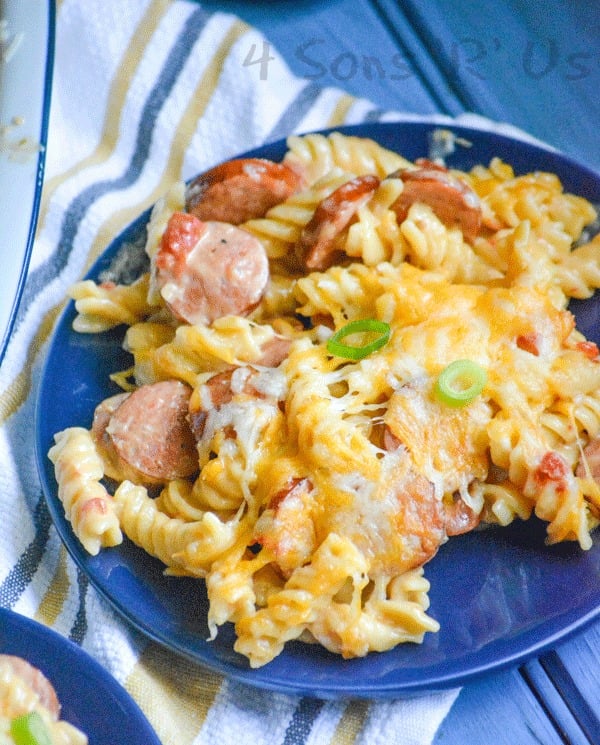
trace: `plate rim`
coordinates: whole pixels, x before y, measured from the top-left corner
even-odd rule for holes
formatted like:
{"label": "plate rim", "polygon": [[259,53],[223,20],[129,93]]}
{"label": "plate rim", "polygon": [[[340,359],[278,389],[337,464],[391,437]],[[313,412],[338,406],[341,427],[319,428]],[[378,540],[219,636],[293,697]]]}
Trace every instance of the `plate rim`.
{"label": "plate rim", "polygon": [[[259,673],[270,666],[253,670],[235,666],[227,661],[199,656],[176,641],[170,640],[133,616],[131,611],[108,593],[89,573],[89,569],[68,524],[60,514],[61,505],[55,492],[49,498],[48,493],[51,487],[46,460],[47,443],[41,441],[39,422],[42,396],[52,350],[57,337],[73,310],[74,301],[70,301],[62,312],[55,327],[44,364],[38,396],[35,408],[36,460],[45,498],[55,526],[73,559],[89,578],[95,588],[126,622],[160,645],[231,679],[261,689],[296,695],[310,694],[324,699],[359,698],[374,700],[446,690],[511,667],[537,656],[584,629],[600,616],[600,602],[565,626],[546,634],[541,640],[533,640],[513,653],[505,653],[501,659],[472,664],[463,673],[447,672],[428,676],[426,680],[402,682],[394,681],[362,687],[350,672],[343,685],[307,685],[293,680],[279,679],[274,682]],[[522,138],[454,121],[450,123],[439,117],[411,117],[392,121],[372,122],[313,130],[319,133],[338,131],[351,134],[363,131],[405,125],[430,128],[437,127],[442,123],[462,135],[473,133],[532,148],[560,161],[567,167],[572,166],[600,185],[600,173],[549,146],[535,142],[526,136]],[[125,234],[146,218],[150,210],[146,210],[111,241],[85,276],[96,277],[103,258],[123,242]],[[233,157],[251,156],[268,148],[282,147],[283,139],[268,143]]]}
{"label": "plate rim", "polygon": [[47,21],[44,72],[44,79],[42,87],[42,102],[40,116],[37,129],[39,133],[38,138],[40,149],[38,153],[34,170],[34,184],[28,223],[27,235],[23,252],[19,275],[12,293],[12,304],[7,316],[5,327],[0,330],[1,335],[0,346],[0,366],[4,358],[14,328],[26,281],[35,239],[42,197],[48,137],[55,55],[56,31],[56,9],[55,0],[47,0]]}
{"label": "plate rim", "polygon": [[[135,741],[142,745],[161,745],[158,737],[140,706],[112,674],[80,646],[50,627],[10,608],[0,607],[0,652],[17,655],[27,660],[42,671],[56,689],[61,706],[63,718],[81,728],[85,720],[85,709],[78,699],[66,698],[64,687],[68,676],[60,677],[57,673],[63,663],[69,662],[69,677],[76,669],[78,678],[92,679],[94,684],[102,686],[104,693],[110,695],[118,707],[110,707],[110,715],[121,717],[123,723],[129,722],[132,731],[137,728],[144,738]],[[5,644],[2,643],[2,636],[7,626],[18,633]],[[93,743],[98,732],[86,731],[85,733]],[[45,653],[47,650],[54,654],[51,658]],[[46,649],[40,649],[40,639]]]}

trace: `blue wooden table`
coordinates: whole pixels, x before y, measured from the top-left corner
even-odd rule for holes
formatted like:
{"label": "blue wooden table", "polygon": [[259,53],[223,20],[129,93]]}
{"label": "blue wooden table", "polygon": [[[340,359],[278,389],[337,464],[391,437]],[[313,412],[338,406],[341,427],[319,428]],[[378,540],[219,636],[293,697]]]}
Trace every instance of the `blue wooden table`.
{"label": "blue wooden table", "polygon": [[[340,86],[353,95],[369,98],[380,109],[415,113],[456,115],[469,111],[517,126],[600,172],[600,4],[595,0],[507,0],[498,3],[493,0],[405,0],[401,3],[390,0],[311,0],[246,2],[204,1],[203,5],[232,12],[262,31],[295,74],[321,85]],[[488,744],[533,745],[600,744],[600,686],[595,678],[600,670],[600,622],[525,665],[484,677],[464,687],[436,737],[435,745]]]}

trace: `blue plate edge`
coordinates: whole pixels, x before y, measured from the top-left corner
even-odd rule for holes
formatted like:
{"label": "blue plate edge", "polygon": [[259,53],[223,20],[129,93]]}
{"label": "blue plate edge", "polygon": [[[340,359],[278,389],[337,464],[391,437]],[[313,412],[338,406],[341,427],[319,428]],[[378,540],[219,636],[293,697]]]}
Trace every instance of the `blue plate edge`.
{"label": "blue plate edge", "polygon": [[[20,633],[13,642],[2,648],[3,653],[17,654],[35,666],[40,668],[56,689],[63,711],[63,716],[77,726],[82,727],[69,712],[78,712],[77,701],[65,700],[64,681],[58,679],[46,665],[47,658],[41,659],[37,643],[40,638],[48,646],[61,657],[65,656],[68,660],[86,671],[86,677],[90,674],[95,683],[100,683],[118,703],[120,710],[136,729],[137,727],[145,738],[139,741],[140,745],[160,745],[160,741],[139,705],[111,673],[80,646],[51,628],[29,617],[8,608],[0,608],[0,621],[3,625],[16,626]],[[37,645],[30,651],[24,652],[22,632],[27,636],[26,647],[33,638]],[[91,743],[97,742],[96,733],[87,731]],[[57,668],[60,660],[53,659]],[[110,709],[114,716],[115,709]]]}
{"label": "blue plate edge", "polygon": [[[147,637],[176,653],[230,679],[260,689],[295,695],[305,695],[326,699],[360,698],[372,700],[415,695],[454,688],[508,668],[512,668],[553,648],[588,627],[600,614],[600,605],[587,612],[568,627],[546,636],[542,642],[534,642],[512,655],[505,656],[500,662],[481,664],[460,675],[453,673],[438,676],[435,682],[411,682],[399,685],[395,682],[377,687],[361,687],[360,681],[350,677],[347,685],[337,685],[333,687],[296,685],[288,680],[278,680],[274,683],[261,677],[260,669],[256,671],[242,667],[238,669],[226,662],[201,659],[131,616],[130,612],[90,577],[95,588],[124,619]],[[43,493],[62,541],[81,570],[88,575],[87,555],[76,546],[72,546],[70,526],[59,512],[59,506],[47,496],[52,490],[51,476],[47,476],[48,467],[43,465],[46,459],[47,443],[42,443],[38,423],[42,390],[41,385],[35,409],[36,421],[36,459],[43,487]],[[369,123],[327,128],[318,131],[325,134],[336,131],[363,136],[360,132],[380,126],[392,129],[395,125],[414,124],[435,128],[445,126],[461,135],[492,135],[513,146],[515,138],[459,124],[447,125],[400,119],[396,122]],[[519,143],[561,160],[566,166],[571,165],[581,172],[587,172],[590,179],[600,181],[600,173],[552,148],[525,140]],[[237,157],[252,156],[267,149],[281,149],[283,140],[277,140],[252,149]],[[94,276],[104,255],[122,241],[122,232],[107,247],[86,276]],[[54,328],[61,327],[72,312],[75,304],[71,300],[63,310]],[[42,381],[47,373],[47,358],[42,373]]]}
{"label": "blue plate edge", "polygon": [[40,124],[40,132],[38,140],[41,148],[38,154],[35,182],[35,188],[30,217],[28,235],[19,278],[16,288],[13,304],[0,346],[0,366],[3,360],[13,331],[27,276],[36,233],[43,188],[51,100],[55,50],[55,29],[56,13],[55,0],[48,0],[48,19],[45,72],[42,113]]}

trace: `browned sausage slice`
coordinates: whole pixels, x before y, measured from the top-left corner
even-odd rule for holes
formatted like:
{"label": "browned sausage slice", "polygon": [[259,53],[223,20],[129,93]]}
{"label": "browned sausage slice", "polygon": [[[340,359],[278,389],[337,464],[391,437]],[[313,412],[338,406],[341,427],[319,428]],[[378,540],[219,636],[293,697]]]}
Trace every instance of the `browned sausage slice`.
{"label": "browned sausage slice", "polygon": [[584,463],[587,463],[592,478],[600,483],[600,437],[595,437],[587,444],[583,450],[583,457],[577,466],[576,473],[576,477],[585,478],[587,475],[586,468]]}
{"label": "browned sausage slice", "polygon": [[104,466],[104,472],[107,477],[117,480],[125,478],[136,481],[138,475],[134,472],[130,473],[123,468],[124,464],[121,461],[106,430],[114,413],[118,408],[131,394],[127,393],[121,393],[103,400],[95,409],[91,431],[97,450],[102,459]]}
{"label": "browned sausage slice", "polygon": [[173,314],[180,320],[193,324],[209,324],[226,314],[246,315],[258,304],[267,286],[269,275],[268,259],[264,248],[257,238],[246,231],[222,222],[202,222],[192,215],[176,212],[170,219],[155,258],[155,277],[162,296]]}
{"label": "browned sausage slice", "polygon": [[481,516],[469,507],[459,495],[456,495],[452,503],[448,504],[444,503],[445,521],[446,534],[449,536],[455,536],[463,534],[475,529],[481,523]]}
{"label": "browned sausage slice", "polygon": [[220,221],[238,225],[251,219],[263,217],[270,208],[283,201],[300,188],[301,180],[298,174],[286,165],[265,159],[255,158],[247,158],[228,161],[213,168],[198,177],[189,184],[186,197],[186,210],[204,221]]}
{"label": "browned sausage slice", "polygon": [[481,204],[478,195],[464,182],[439,165],[420,160],[423,166],[415,169],[403,169],[392,174],[390,178],[400,178],[404,183],[403,192],[392,206],[400,223],[405,219],[411,206],[418,202],[427,204],[445,225],[450,226],[459,225],[467,241],[473,241],[479,232],[482,220]]}
{"label": "browned sausage slice", "polygon": [[17,676],[38,695],[41,705],[50,711],[54,719],[58,719],[61,707],[55,690],[53,686],[40,670],[22,658],[16,656],[4,654],[0,654],[0,664],[5,663],[9,665],[16,676]]}
{"label": "browned sausage slice", "polygon": [[279,569],[284,577],[289,577],[292,571],[308,561],[316,548],[316,533],[310,507],[310,497],[306,497],[313,491],[313,485],[308,478],[293,478],[282,488],[271,495],[266,508],[255,525],[254,539],[265,549],[273,555]]}
{"label": "browned sausage slice", "polygon": [[363,175],[355,178],[341,185],[319,203],[311,219],[304,228],[301,234],[297,248],[298,256],[307,270],[323,271],[336,262],[336,239],[361,207],[368,202],[380,182],[378,177],[371,175]]}
{"label": "browned sausage slice", "polygon": [[[254,369],[247,367],[233,367],[210,377],[204,384],[194,391],[189,403],[189,422],[195,437],[198,442],[202,439],[206,421],[209,411],[218,409],[232,400],[236,392],[255,398],[264,399],[266,395],[257,390],[251,383],[257,373]],[[236,371],[241,371],[238,381],[234,384],[233,377]]]}
{"label": "browned sausage slice", "polygon": [[289,338],[281,336],[276,336],[263,344],[261,349],[262,353],[260,357],[256,362],[257,365],[268,367],[276,367],[280,365],[283,360],[287,358],[292,342]]}
{"label": "browned sausage slice", "polygon": [[[443,525],[447,536],[456,536],[470,531],[476,528],[481,521],[481,517],[470,508],[459,495],[456,495],[452,503],[440,503],[439,511],[443,516]],[[383,446],[386,450],[393,451],[400,447],[402,443],[393,433],[389,427],[385,424],[383,435]]]}
{"label": "browned sausage slice", "polygon": [[198,470],[198,458],[194,438],[187,419],[191,388],[180,381],[170,380],[142,386],[129,395],[111,415],[106,431],[119,459],[151,481],[158,482],[189,477]]}
{"label": "browned sausage slice", "polygon": [[229,369],[213,376],[206,381],[200,389],[195,391],[188,405],[189,412],[188,419],[193,433],[197,441],[201,440],[204,433],[206,419],[210,410],[215,409],[231,401],[233,394],[231,386],[231,379],[234,369]]}

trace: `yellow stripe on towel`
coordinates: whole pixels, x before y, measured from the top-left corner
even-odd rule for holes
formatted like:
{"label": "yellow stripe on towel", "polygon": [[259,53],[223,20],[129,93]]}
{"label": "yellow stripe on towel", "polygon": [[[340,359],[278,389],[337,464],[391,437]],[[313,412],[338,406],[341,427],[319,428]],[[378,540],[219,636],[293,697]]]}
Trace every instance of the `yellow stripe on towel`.
{"label": "yellow stripe on towel", "polygon": [[105,161],[112,155],[118,140],[122,114],[130,85],[144,57],[145,51],[164,14],[171,4],[171,0],[154,0],[149,5],[144,15],[138,24],[125,51],[116,68],[120,73],[114,76],[108,96],[101,138],[94,152],[75,164],[66,171],[45,182],[40,217],[37,225],[42,225],[45,220],[47,207],[51,197],[58,187],[76,173]]}
{"label": "yellow stripe on towel", "polygon": [[330,745],[354,745],[358,737],[364,726],[369,710],[369,704],[367,701],[360,700],[350,702],[347,707],[337,726],[333,737],[330,742]]}
{"label": "yellow stripe on towel", "polygon": [[218,87],[221,75],[231,48],[250,28],[244,23],[237,20],[229,29],[189,98],[189,103],[180,119],[172,139],[173,146],[162,176],[155,187],[146,197],[143,203],[138,203],[114,212],[100,227],[88,258],[88,267],[92,264],[116,235],[145,209],[153,204],[163,195],[173,183],[181,178],[184,158],[197,127],[198,122]]}
{"label": "yellow stripe on towel", "polygon": [[152,643],[144,651],[139,661],[125,682],[126,689],[141,707],[151,723],[163,745],[191,745],[201,728],[222,684],[222,677],[207,670]]}

